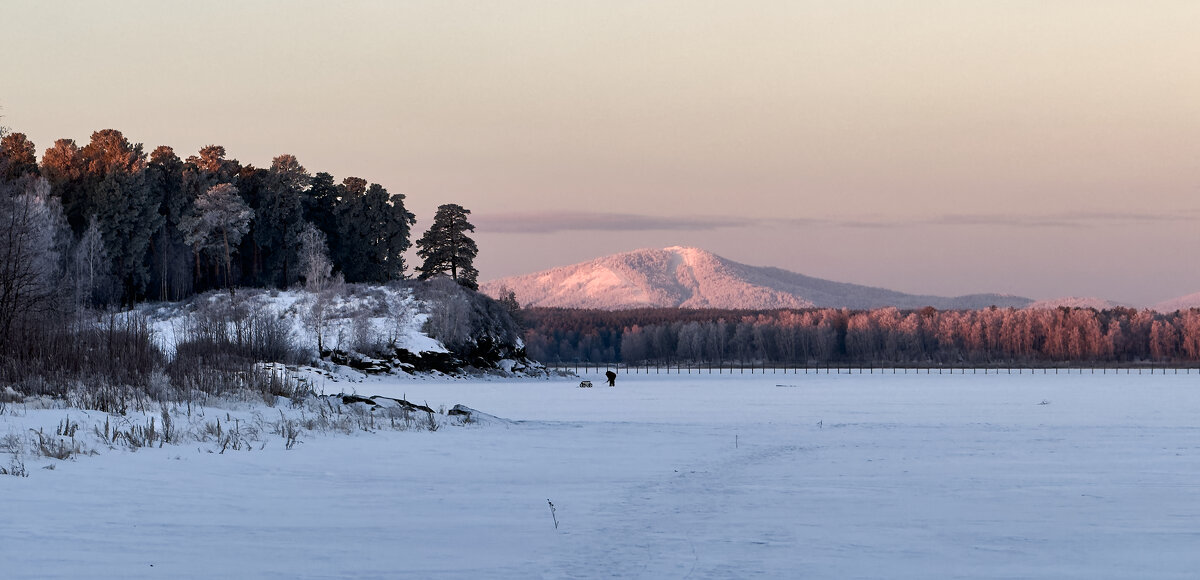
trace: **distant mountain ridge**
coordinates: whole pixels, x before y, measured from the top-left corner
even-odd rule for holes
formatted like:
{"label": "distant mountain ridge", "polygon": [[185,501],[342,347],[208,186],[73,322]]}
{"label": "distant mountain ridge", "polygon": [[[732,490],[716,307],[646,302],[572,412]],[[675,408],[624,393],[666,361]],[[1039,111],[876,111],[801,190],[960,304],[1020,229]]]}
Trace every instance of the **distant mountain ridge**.
{"label": "distant mountain ridge", "polygon": [[891,306],[909,309],[930,306],[941,310],[976,309],[993,306],[1022,308],[1034,302],[1028,298],[997,294],[980,294],[952,297],[907,294],[882,288],[824,280],[773,267],[756,267],[729,260],[698,248],[674,246],[662,249],[644,249],[607,256],[586,262],[525,275],[502,278],[481,284],[481,291],[496,297],[502,286],[512,290],[521,304],[528,307],[587,308],[613,310],[652,307],[674,308],[765,309],[826,307],[864,309]]}
{"label": "distant mountain ridge", "polygon": [[1194,308],[1200,308],[1200,292],[1178,297],[1161,302],[1151,308],[1159,312],[1168,313],[1178,310],[1186,310]]}
{"label": "distant mountain ridge", "polygon": [[1119,303],[1096,297],[1064,297],[1054,299],[1040,300],[1028,305],[1027,308],[1034,309],[1054,309],[1059,307],[1104,310],[1126,306]]}

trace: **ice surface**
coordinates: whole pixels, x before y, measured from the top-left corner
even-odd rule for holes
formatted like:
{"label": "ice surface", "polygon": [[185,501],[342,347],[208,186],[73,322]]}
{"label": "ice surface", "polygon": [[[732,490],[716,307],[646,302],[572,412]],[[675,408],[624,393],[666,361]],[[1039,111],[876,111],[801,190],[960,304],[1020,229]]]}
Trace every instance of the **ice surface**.
{"label": "ice surface", "polygon": [[[995,375],[624,375],[614,388],[577,389],[578,380],[415,381],[371,378],[355,385],[360,394],[391,396],[448,408],[457,403],[510,420],[425,431],[309,435],[292,451],[274,443],[259,451],[211,455],[193,445],[113,452],[58,463],[52,472],[30,462],[30,478],[0,477],[0,576],[7,578],[987,578],[1194,578],[1200,566],[1200,392],[1198,375],[1028,375]],[[51,430],[62,411],[17,407],[0,420],[0,436],[44,419]],[[560,527],[555,531],[547,500],[553,501]]]}

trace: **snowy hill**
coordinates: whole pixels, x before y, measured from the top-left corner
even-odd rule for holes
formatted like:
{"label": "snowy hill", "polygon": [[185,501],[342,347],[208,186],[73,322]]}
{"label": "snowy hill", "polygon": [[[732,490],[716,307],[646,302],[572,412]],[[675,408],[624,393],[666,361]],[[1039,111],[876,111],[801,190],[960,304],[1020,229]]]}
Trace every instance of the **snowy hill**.
{"label": "snowy hill", "polygon": [[1151,308],[1156,311],[1167,313],[1194,308],[1200,308],[1200,293],[1195,293],[1160,302]]}
{"label": "snowy hill", "polygon": [[521,305],[532,307],[590,308],[613,310],[648,307],[760,309],[827,307],[871,308],[890,306],[905,308],[973,309],[991,306],[1024,307],[1032,301],[1026,298],[994,294],[945,297],[907,294],[886,289],[819,279],[776,268],[751,266],[726,259],[701,249],[675,246],[663,249],[644,249],[599,258],[591,261],[535,273],[490,281],[481,286],[481,291],[495,297],[502,286],[512,289]]}
{"label": "snowy hill", "polygon": [[1122,304],[1096,297],[1063,297],[1063,298],[1040,300],[1028,305],[1027,308],[1032,309],[1053,309],[1061,307],[1074,308],[1090,308],[1098,310],[1105,310],[1124,306]]}
{"label": "snowy hill", "polygon": [[144,304],[136,309],[152,330],[156,343],[170,357],[185,345],[208,344],[238,345],[250,357],[271,353],[268,359],[320,364],[322,360],[371,372],[435,372],[457,374],[466,368],[512,374],[538,367],[526,358],[518,328],[500,305],[455,283],[441,278],[426,282],[384,285],[343,285],[320,294],[299,290],[280,291],[244,288],[233,294],[215,290],[183,302]]}

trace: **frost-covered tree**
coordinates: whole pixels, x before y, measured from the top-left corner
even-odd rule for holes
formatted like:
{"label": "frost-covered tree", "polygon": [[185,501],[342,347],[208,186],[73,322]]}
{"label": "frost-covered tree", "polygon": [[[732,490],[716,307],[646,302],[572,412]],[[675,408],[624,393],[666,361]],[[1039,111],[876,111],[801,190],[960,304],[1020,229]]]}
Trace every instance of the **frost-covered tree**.
{"label": "frost-covered tree", "polygon": [[445,204],[438,207],[433,224],[417,242],[418,254],[423,260],[423,264],[416,269],[420,272],[419,279],[425,280],[437,275],[447,275],[462,285],[473,290],[478,289],[478,272],[472,264],[478,253],[477,245],[466,233],[474,231],[474,227],[466,217],[472,212],[456,204]]}
{"label": "frost-covered tree", "polygon": [[325,235],[314,225],[309,223],[304,226],[299,236],[298,267],[299,275],[303,280],[306,288],[311,292],[320,292],[329,284],[332,273],[332,264],[329,258]]}
{"label": "frost-covered tree", "polygon": [[[188,206],[184,211],[184,215],[194,213],[191,205],[198,198],[214,186],[222,184],[237,184],[240,190],[242,186],[239,179],[242,168],[238,161],[226,158],[226,149],[222,146],[213,144],[202,147],[196,155],[189,156],[184,163],[182,183],[183,191],[182,196]],[[220,273],[223,267],[218,253],[210,251],[201,251],[191,248],[193,260],[194,289],[198,290],[221,286]],[[213,264],[206,263],[207,260],[213,260]],[[181,232],[183,227],[177,227]]]}
{"label": "frost-covered tree", "polygon": [[196,199],[192,212],[186,216],[180,224],[185,240],[197,254],[202,251],[220,251],[224,265],[224,279],[226,288],[231,288],[231,247],[235,247],[248,230],[253,212],[238,194],[238,189],[230,184],[218,184]]}
{"label": "frost-covered tree", "polygon": [[497,292],[496,299],[515,319],[520,311],[520,304],[516,296],[515,291],[509,288],[505,285],[501,285]]}
{"label": "frost-covered tree", "polygon": [[55,309],[61,283],[61,241],[66,227],[58,201],[49,195],[49,184],[41,179],[28,176],[20,180],[13,181],[0,179],[0,352],[5,351],[23,322],[36,320]]}
{"label": "frost-covered tree", "polygon": [[93,217],[84,233],[76,244],[71,261],[72,276],[74,280],[74,295],[76,307],[86,307],[104,304],[111,300],[110,266],[99,223]]}

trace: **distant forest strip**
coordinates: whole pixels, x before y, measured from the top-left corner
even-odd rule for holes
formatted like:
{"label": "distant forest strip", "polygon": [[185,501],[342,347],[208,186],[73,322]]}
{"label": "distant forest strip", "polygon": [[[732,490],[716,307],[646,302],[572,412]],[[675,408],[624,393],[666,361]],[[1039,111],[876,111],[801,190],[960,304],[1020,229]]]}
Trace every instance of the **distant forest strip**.
{"label": "distant forest strip", "polygon": [[662,309],[611,311],[533,308],[520,311],[526,330],[527,353],[533,358],[550,364],[576,362],[642,364],[670,363],[772,365],[949,365],[1190,364],[1200,363],[1200,309],[1183,310],[1168,314],[1125,308],[1102,310],[1059,307],[1055,309],[990,309],[969,311],[907,310],[884,308],[867,311],[840,309],[817,309],[765,311]]}

